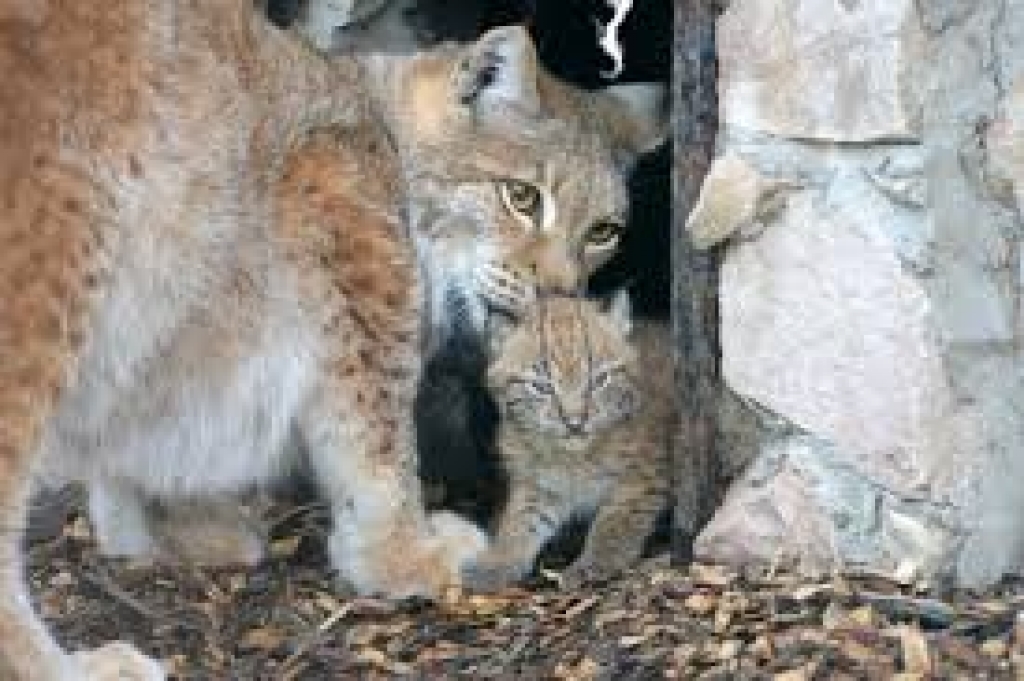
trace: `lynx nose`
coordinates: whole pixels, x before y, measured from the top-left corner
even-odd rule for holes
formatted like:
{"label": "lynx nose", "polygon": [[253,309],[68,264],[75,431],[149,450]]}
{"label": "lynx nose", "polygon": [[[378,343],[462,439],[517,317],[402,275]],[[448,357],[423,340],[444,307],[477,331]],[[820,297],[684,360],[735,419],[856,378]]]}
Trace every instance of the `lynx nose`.
{"label": "lynx nose", "polygon": [[564,421],[567,431],[572,435],[583,435],[585,431],[585,419],[583,415],[567,415],[564,417]]}
{"label": "lynx nose", "polygon": [[577,259],[572,257],[564,245],[545,238],[536,244],[526,255],[526,265],[532,276],[538,289],[549,292],[562,293],[575,293],[582,283],[581,278],[580,264]]}

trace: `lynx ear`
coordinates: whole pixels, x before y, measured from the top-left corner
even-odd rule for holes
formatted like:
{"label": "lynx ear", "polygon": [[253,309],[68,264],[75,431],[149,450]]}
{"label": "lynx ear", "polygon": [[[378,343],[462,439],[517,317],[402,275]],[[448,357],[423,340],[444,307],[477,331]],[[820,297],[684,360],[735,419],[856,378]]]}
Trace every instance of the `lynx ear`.
{"label": "lynx ear", "polygon": [[619,289],[614,295],[609,303],[608,308],[606,313],[613,324],[624,336],[629,336],[632,330],[632,307],[629,295],[627,289]]}
{"label": "lynx ear", "polygon": [[603,118],[613,137],[618,159],[624,166],[631,166],[638,157],[654,150],[667,139],[669,132],[669,100],[667,86],[656,83],[639,83],[610,86],[594,94],[596,109]]}
{"label": "lynx ear", "polygon": [[461,105],[472,109],[477,115],[485,116],[489,113],[506,109],[513,109],[532,114],[539,111],[538,68],[536,52],[527,30],[521,26],[507,26],[494,29],[486,33],[468,48],[455,68],[456,92]]}

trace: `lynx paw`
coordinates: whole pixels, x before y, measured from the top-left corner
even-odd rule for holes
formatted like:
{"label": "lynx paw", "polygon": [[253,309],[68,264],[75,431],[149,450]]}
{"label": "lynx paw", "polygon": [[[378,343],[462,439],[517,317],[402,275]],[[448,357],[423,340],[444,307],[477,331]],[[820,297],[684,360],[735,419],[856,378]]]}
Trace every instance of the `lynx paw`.
{"label": "lynx paw", "polygon": [[131,645],[123,642],[114,642],[96,649],[74,653],[71,657],[75,670],[74,675],[67,681],[164,681],[167,676],[158,662],[144,655]]}
{"label": "lynx paw", "polygon": [[473,561],[487,549],[489,542],[487,536],[479,527],[456,514],[446,511],[442,511],[429,514],[428,522],[446,564],[446,570],[451,584],[457,585],[461,583],[462,568]]}
{"label": "lynx paw", "polygon": [[344,577],[357,592],[378,594],[393,598],[417,596],[431,598],[441,595],[446,588],[460,585],[462,568],[487,547],[487,536],[475,525],[451,513],[440,512],[429,515],[423,524],[401,527],[381,538],[364,527],[359,533],[336,531],[331,540],[331,555]]}

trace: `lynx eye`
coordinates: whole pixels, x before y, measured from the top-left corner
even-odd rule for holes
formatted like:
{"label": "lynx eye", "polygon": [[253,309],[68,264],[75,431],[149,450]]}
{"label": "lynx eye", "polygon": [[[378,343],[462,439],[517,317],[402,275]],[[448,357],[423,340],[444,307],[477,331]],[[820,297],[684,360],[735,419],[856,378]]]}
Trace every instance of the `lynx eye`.
{"label": "lynx eye", "polygon": [[507,207],[514,212],[534,219],[539,213],[542,201],[541,192],[537,187],[529,183],[516,180],[503,180],[498,185],[500,194]]}
{"label": "lynx eye", "polygon": [[608,246],[615,242],[621,234],[624,228],[623,224],[619,222],[611,220],[603,220],[594,224],[587,233],[586,238],[588,245],[602,247]]}

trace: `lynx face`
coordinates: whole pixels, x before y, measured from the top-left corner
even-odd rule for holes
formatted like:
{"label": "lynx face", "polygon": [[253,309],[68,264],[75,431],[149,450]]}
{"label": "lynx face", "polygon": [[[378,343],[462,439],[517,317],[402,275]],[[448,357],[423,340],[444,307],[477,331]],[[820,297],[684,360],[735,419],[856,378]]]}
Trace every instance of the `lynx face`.
{"label": "lynx face", "polygon": [[455,331],[482,332],[490,307],[517,314],[532,300],[537,290],[574,291],[615,252],[625,223],[627,210],[626,175],[637,156],[656,147],[665,137],[664,87],[652,85],[614,86],[599,92],[584,92],[557,81],[538,67],[532,44],[524,28],[512,27],[493,30],[472,45],[438,50],[397,68],[387,57],[372,58],[378,78],[387,79],[399,93],[389,99],[401,105],[390,112],[406,175],[408,219],[428,284],[430,326],[443,335]]}
{"label": "lynx face", "polygon": [[543,298],[536,303],[525,318],[496,343],[496,357],[488,373],[488,382],[505,422],[522,431],[532,432],[546,438],[557,438],[569,447],[582,449],[603,432],[632,416],[640,406],[640,390],[634,353],[628,341],[629,327],[628,298],[622,295],[613,302],[610,311],[603,311],[595,301],[566,297]]}

